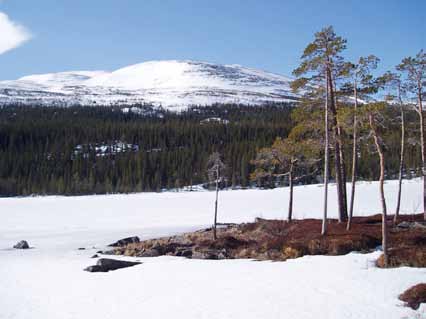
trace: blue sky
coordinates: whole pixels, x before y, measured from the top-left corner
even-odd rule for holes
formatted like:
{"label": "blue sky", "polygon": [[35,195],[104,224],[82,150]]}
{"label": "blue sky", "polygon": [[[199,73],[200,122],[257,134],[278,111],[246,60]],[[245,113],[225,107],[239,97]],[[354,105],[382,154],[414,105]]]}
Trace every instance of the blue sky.
{"label": "blue sky", "polygon": [[407,55],[413,55],[426,46],[426,0],[328,0],[279,0],[214,0],[61,0],[0,0],[0,11],[8,15],[9,19],[25,27],[31,38],[21,45],[0,55],[0,79],[14,79],[28,74],[75,70],[113,70],[124,66],[149,60],[170,59],[190,59],[227,64],[237,64],[289,75],[297,64],[303,49],[312,38],[314,32],[327,25],[333,25],[338,33],[348,39],[347,57],[352,59],[361,55],[374,54],[381,57],[381,70],[391,68]]}

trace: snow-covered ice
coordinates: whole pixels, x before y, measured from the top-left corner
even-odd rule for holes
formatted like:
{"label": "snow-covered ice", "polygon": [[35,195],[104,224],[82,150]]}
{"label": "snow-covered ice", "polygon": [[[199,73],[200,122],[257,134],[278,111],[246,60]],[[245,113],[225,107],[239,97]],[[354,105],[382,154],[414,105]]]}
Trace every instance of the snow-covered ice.
{"label": "snow-covered ice", "polygon": [[[56,318],[301,318],[358,318],[426,318],[426,308],[423,304],[417,312],[403,306],[396,296],[409,287],[425,280],[426,270],[417,268],[379,269],[373,266],[379,252],[364,254],[354,253],[338,257],[310,256],[284,262],[259,262],[248,260],[228,260],[216,261],[192,260],[176,257],[138,258],[143,264],[130,268],[107,273],[88,273],[81,270],[96,261],[88,258],[107,244],[126,236],[137,235],[144,239],[192,230],[211,224],[214,194],[206,191],[70,197],[1,198],[0,225],[0,318]],[[288,188],[269,190],[232,190],[220,192],[219,216],[221,222],[235,222],[252,221],[255,217],[282,218],[286,215]],[[323,187],[319,185],[295,187],[295,218],[321,217]],[[356,215],[368,215],[380,212],[377,182],[359,184],[355,209]],[[402,213],[420,212],[421,208],[421,185],[419,179],[404,182]],[[396,181],[388,181],[385,186],[390,213],[395,207]],[[34,249],[22,251],[10,248],[21,239],[27,240]],[[335,188],[330,189],[330,217],[336,217]]]}

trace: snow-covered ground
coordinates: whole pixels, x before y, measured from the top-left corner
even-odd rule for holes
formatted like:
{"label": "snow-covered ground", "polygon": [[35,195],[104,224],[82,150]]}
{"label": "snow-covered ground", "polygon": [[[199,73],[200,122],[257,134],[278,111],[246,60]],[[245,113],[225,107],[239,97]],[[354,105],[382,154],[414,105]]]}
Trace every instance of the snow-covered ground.
{"label": "snow-covered ground", "polygon": [[[309,256],[285,262],[259,262],[247,260],[231,260],[215,261],[189,260],[177,257],[140,258],[142,265],[107,273],[87,273],[81,269],[96,262],[89,257],[109,243],[126,236],[137,235],[142,238],[151,238],[196,229],[211,224],[214,194],[206,191],[72,197],[0,198],[0,318],[62,318],[301,318],[426,318],[426,308],[423,304],[417,312],[403,306],[397,298],[398,294],[414,284],[425,281],[426,269],[402,268],[385,270],[374,268],[374,261],[380,253],[352,254],[337,257]],[[222,222],[252,221],[255,217],[282,218],[286,215],[288,188],[271,190],[246,190],[224,191],[220,193],[219,217]],[[321,218],[323,187],[318,185],[295,187],[295,218]],[[355,209],[357,215],[380,213],[377,182],[359,184]],[[402,211],[406,213],[419,212],[421,208],[421,185],[419,179],[404,182]],[[390,213],[395,207],[396,181],[388,181],[385,186]],[[21,239],[28,240],[33,249],[23,251],[10,248]],[[335,188],[330,189],[330,217],[336,217]]]}

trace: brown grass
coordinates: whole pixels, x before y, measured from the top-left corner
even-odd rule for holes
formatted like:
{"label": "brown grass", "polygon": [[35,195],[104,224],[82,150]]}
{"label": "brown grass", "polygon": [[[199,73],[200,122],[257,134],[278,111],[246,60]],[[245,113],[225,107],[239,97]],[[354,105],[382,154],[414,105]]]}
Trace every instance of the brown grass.
{"label": "brown grass", "polygon": [[[111,253],[135,256],[150,256],[154,250],[157,255],[176,255],[181,256],[183,251],[186,257],[219,259],[226,258],[247,258],[275,260],[283,260],[300,257],[306,255],[342,255],[353,251],[366,252],[372,251],[381,244],[381,215],[366,217],[354,217],[351,231],[346,231],[346,223],[340,223],[335,220],[330,220],[328,226],[328,232],[326,236],[321,236],[321,220],[309,219],[291,221],[258,219],[253,223],[246,223],[218,229],[218,239],[214,242],[211,228],[181,235],[149,240],[117,248]],[[393,226],[390,215],[389,220],[389,244],[392,254],[399,255],[400,259],[391,259],[391,265],[423,265],[426,260],[426,229],[402,229]],[[415,215],[401,216],[400,221],[422,221],[423,214]]]}
{"label": "brown grass", "polygon": [[422,283],[414,286],[408,289],[398,297],[400,300],[405,302],[407,306],[408,306],[415,310],[418,309],[421,303],[426,303],[426,283]]}

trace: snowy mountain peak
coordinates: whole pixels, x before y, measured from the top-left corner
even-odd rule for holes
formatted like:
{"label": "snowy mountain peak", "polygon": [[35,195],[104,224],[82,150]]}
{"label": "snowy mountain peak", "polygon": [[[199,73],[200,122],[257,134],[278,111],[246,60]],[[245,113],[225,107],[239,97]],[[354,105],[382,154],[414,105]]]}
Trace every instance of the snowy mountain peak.
{"label": "snowy mountain peak", "polygon": [[148,103],[174,109],[180,109],[193,105],[208,105],[220,103],[263,104],[269,102],[281,102],[293,100],[298,97],[291,92],[289,85],[291,79],[277,74],[249,68],[238,65],[225,65],[185,60],[166,60],[162,61],[150,61],[128,66],[111,72],[101,71],[77,71],[43,74],[26,76],[14,81],[0,81],[0,104],[23,103],[37,103],[45,105],[70,105],[74,104],[87,105],[97,104],[99,105]]}

